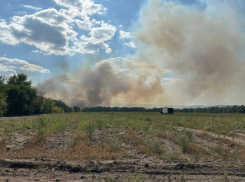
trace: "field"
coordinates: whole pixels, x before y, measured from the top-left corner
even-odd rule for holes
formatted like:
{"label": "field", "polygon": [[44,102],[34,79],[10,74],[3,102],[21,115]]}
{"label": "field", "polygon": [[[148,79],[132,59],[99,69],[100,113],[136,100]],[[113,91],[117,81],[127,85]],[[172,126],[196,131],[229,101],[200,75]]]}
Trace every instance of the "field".
{"label": "field", "polygon": [[81,113],[57,114],[22,117],[0,118],[0,181],[16,182],[25,181],[85,181],[102,181],[106,182],[127,181],[181,181],[215,181],[219,182],[238,181],[245,181],[245,114],[187,114],[162,115],[158,113],[141,113],[133,112],[131,113]]}

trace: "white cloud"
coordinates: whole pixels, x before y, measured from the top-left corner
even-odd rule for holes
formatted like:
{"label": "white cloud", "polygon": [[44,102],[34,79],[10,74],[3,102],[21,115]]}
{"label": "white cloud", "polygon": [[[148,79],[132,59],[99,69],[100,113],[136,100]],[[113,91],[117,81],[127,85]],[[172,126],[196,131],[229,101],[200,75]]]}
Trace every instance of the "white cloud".
{"label": "white cloud", "polygon": [[0,73],[5,72],[12,72],[10,73],[16,74],[16,72],[20,70],[20,71],[37,72],[44,73],[48,73],[51,72],[47,69],[45,69],[39,65],[31,64],[23,60],[17,59],[12,59],[4,57],[0,57]]}
{"label": "white cloud", "polygon": [[15,45],[19,43],[19,40],[15,38],[11,31],[11,27],[8,25],[7,24],[4,20],[1,20],[0,25],[0,39],[3,43],[11,45]]}
{"label": "white cloud", "polygon": [[80,41],[74,43],[73,51],[76,52],[83,54],[91,54],[98,53],[100,49],[105,49],[105,50],[109,48],[109,45],[103,42],[97,42],[90,38],[88,38],[84,36],[82,36]]}
{"label": "white cloud", "polygon": [[[130,32],[121,31],[120,29],[120,33],[119,31],[120,35],[119,38],[122,39],[131,39],[132,40],[134,38]],[[134,48],[136,48],[136,46],[134,42],[132,41],[128,41],[130,42],[125,42],[124,44],[129,47]]]}
{"label": "white cloud", "polygon": [[89,33],[91,37],[81,36],[79,40],[78,41],[74,43],[73,51],[75,52],[79,52],[83,54],[91,54],[98,53],[100,49],[105,49],[107,54],[109,52],[110,54],[111,49],[107,43],[104,42],[111,40],[115,34],[116,30],[117,29],[113,26],[103,22],[102,20],[101,23],[100,27],[95,27],[91,29],[90,33]]}
{"label": "white cloud", "polygon": [[119,38],[123,39],[124,38],[130,39],[133,38],[133,37],[130,32],[121,31],[120,29],[120,34]]}
{"label": "white cloud", "polygon": [[107,41],[111,39],[113,39],[111,38],[115,35],[116,29],[117,28],[113,26],[105,23],[102,21],[101,27],[97,27],[92,29],[90,33],[91,37],[94,41],[101,42]]}
{"label": "white cloud", "polygon": [[64,7],[75,10],[79,10],[81,12],[85,14],[91,15],[96,14],[104,14],[106,10],[107,9],[100,4],[96,4],[91,0],[54,0],[56,4],[57,4]]}
{"label": "white cloud", "polygon": [[[91,15],[96,14],[104,14],[107,9],[100,4],[96,4],[91,0],[54,0],[57,4],[66,8],[58,11],[53,8],[42,10],[30,15],[18,16],[13,16],[8,24],[5,20],[0,20],[0,41],[6,44],[15,45],[22,43],[32,45],[38,49],[32,52],[38,52],[43,54],[66,55],[71,55],[75,53],[88,54],[93,54],[98,52],[103,49],[108,53],[111,49],[107,42],[115,35],[116,29],[115,27],[103,21],[99,21],[90,18]],[[75,32],[74,25],[84,31],[89,31],[88,36],[85,36],[83,31]],[[30,8],[32,9],[39,10],[41,9],[28,5],[21,5],[26,8]]]}
{"label": "white cloud", "polygon": [[70,41],[76,38],[77,33],[70,28],[69,24],[72,20],[72,19],[61,14],[55,9],[51,8],[52,9],[43,10],[32,15],[18,16],[13,16],[12,21],[8,26],[3,20],[0,24],[0,40],[7,44],[15,45],[21,43],[25,43],[34,46],[39,49],[43,52],[47,54],[51,54],[62,55],[69,54],[70,50],[69,45],[69,41]]}
{"label": "white cloud", "polygon": [[113,49],[109,48],[108,49],[107,48],[105,52],[109,54],[110,52],[111,54],[112,50]]}
{"label": "white cloud", "polygon": [[0,72],[1,76],[9,77],[15,74],[17,74],[17,72],[13,69],[6,68],[5,66],[1,66],[0,64]]}
{"label": "white cloud", "polygon": [[22,3],[22,6],[26,8],[35,10],[36,11],[41,10],[43,8],[36,7],[29,5],[23,5]]}
{"label": "white cloud", "polygon": [[76,22],[76,23],[80,29],[87,30],[91,30],[92,26],[93,25],[91,21],[82,21],[77,19]]}
{"label": "white cloud", "polygon": [[132,48],[136,48],[136,46],[134,42],[132,41],[124,43],[125,45]]}
{"label": "white cloud", "polygon": [[[64,55],[71,55],[75,53],[88,54],[93,54],[99,52],[100,49],[105,49],[107,53],[110,52],[110,47],[107,42],[115,35],[116,29],[115,27],[102,21],[98,21],[89,17],[90,15],[97,14],[103,14],[107,10],[100,4],[96,4],[90,0],[53,0],[59,5],[69,9],[61,9],[58,11],[53,8],[42,10],[30,15],[18,16],[13,16],[9,24],[4,20],[0,20],[0,41],[6,44],[15,45],[22,43],[35,46],[38,50],[33,51],[45,54]],[[74,24],[82,30],[89,31],[88,37],[86,37],[82,31],[76,32],[74,29]],[[23,5],[24,7],[33,9],[35,8],[28,5]]]}

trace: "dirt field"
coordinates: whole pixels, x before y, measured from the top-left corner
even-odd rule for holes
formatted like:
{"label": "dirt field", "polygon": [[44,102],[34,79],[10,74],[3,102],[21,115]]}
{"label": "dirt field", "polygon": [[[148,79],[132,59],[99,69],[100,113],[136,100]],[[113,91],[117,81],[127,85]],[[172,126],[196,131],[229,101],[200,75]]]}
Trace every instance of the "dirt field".
{"label": "dirt field", "polygon": [[158,113],[80,113],[76,114],[58,114],[24,117],[0,118],[0,181],[9,182],[36,181],[85,181],[181,181],[218,181],[222,182],[235,181],[245,181],[245,116],[238,114],[186,114],[162,115]]}

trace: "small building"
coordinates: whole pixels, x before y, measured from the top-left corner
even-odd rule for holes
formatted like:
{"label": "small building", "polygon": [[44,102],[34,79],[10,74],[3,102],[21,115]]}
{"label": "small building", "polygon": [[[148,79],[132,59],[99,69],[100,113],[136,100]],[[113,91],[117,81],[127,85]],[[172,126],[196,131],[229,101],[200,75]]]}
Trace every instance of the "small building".
{"label": "small building", "polygon": [[173,114],[174,112],[174,108],[168,108],[166,107],[162,109],[161,114]]}

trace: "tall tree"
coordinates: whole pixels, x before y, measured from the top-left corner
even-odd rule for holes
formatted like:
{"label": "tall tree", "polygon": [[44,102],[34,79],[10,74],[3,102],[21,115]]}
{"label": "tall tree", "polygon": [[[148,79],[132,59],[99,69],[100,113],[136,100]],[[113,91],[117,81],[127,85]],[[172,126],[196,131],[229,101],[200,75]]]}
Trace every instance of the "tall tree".
{"label": "tall tree", "polygon": [[37,96],[37,91],[36,89],[31,87],[31,81],[27,81],[28,77],[26,75],[22,74],[17,74],[19,75],[14,75],[10,77],[7,83],[7,88],[6,90],[8,107],[6,115],[29,115],[33,114],[35,109],[34,108]]}

